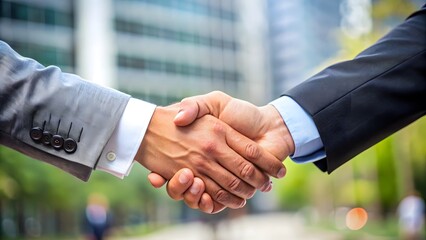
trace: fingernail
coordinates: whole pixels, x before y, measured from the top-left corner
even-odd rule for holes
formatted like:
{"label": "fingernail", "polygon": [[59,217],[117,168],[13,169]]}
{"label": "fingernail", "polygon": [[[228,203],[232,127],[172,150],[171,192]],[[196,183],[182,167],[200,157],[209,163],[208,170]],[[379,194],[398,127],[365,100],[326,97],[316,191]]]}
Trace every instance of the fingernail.
{"label": "fingernail", "polygon": [[279,178],[283,178],[285,176],[286,172],[285,168],[281,168],[278,173],[277,176]]}
{"label": "fingernail", "polygon": [[266,192],[267,192],[271,191],[273,186],[273,182],[271,181],[270,180],[267,190],[266,188]]}
{"label": "fingernail", "polygon": [[199,193],[201,188],[200,189],[199,183],[198,185],[195,181],[194,183],[191,187],[189,191],[190,191],[191,194],[196,195]]}
{"label": "fingernail", "polygon": [[205,209],[205,212],[211,214],[213,213],[214,209],[214,204],[209,204],[208,200],[206,200],[205,195],[207,193],[204,193],[201,198],[200,203],[200,209]]}
{"label": "fingernail", "polygon": [[262,188],[262,192],[269,192],[272,188],[272,181],[270,181],[266,183],[265,184]]}
{"label": "fingernail", "polygon": [[261,188],[260,191],[265,192],[266,191],[270,184],[270,182],[266,182]]}
{"label": "fingernail", "polygon": [[174,121],[179,120],[183,115],[184,113],[181,109],[177,114],[174,119]]}
{"label": "fingernail", "polygon": [[240,208],[244,207],[246,205],[247,201],[245,199],[244,201],[240,206]]}
{"label": "fingernail", "polygon": [[250,199],[255,195],[256,191],[253,192],[253,193],[249,195],[247,199]]}
{"label": "fingernail", "polygon": [[189,178],[187,170],[186,170],[182,171],[182,172],[179,177],[179,181],[181,184],[185,184],[189,182],[190,179]]}

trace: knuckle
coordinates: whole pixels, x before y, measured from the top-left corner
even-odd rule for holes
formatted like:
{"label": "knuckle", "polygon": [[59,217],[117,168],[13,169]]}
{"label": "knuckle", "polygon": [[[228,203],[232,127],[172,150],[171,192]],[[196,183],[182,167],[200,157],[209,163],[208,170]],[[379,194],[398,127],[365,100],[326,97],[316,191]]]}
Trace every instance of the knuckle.
{"label": "knuckle", "polygon": [[184,98],[180,101],[181,103],[185,102],[190,101],[190,98],[186,97],[187,98]]}
{"label": "knuckle", "polygon": [[238,193],[241,192],[242,188],[242,181],[240,179],[236,178],[234,178],[229,184],[228,186],[230,190],[234,192],[234,193]]}
{"label": "knuckle", "polygon": [[212,96],[216,98],[221,97],[225,94],[224,93],[220,91],[216,90],[214,91],[213,91],[209,94]]}
{"label": "knuckle", "polygon": [[253,165],[246,163],[242,163],[241,168],[240,174],[242,178],[247,179],[251,179],[255,172],[255,169]]}
{"label": "knuckle", "polygon": [[259,147],[252,143],[248,143],[245,148],[246,154],[249,159],[258,159],[260,156],[260,151]]}
{"label": "knuckle", "polygon": [[219,121],[215,121],[212,127],[213,133],[218,134],[216,135],[221,135],[225,133],[225,126],[221,123]]}
{"label": "knuckle", "polygon": [[216,99],[222,99],[227,100],[232,97],[229,96],[229,95],[221,91],[217,90],[213,91],[208,94],[213,98]]}
{"label": "knuckle", "polygon": [[215,200],[221,203],[226,203],[230,201],[230,194],[226,191],[223,189],[219,189],[219,190],[215,192],[214,196]]}
{"label": "knuckle", "polygon": [[196,170],[197,171],[201,173],[205,173],[209,171],[209,169],[211,169],[209,162],[205,159],[200,157],[195,157],[197,158],[193,158],[193,165]]}
{"label": "knuckle", "polygon": [[217,143],[211,140],[206,140],[206,141],[202,143],[202,148],[203,152],[208,153],[212,153],[216,152],[218,145],[217,147]]}
{"label": "knuckle", "polygon": [[200,157],[192,157],[194,158],[190,158],[193,165],[196,166],[203,166],[205,163],[204,159]]}
{"label": "knuckle", "polygon": [[219,203],[224,205],[226,207],[233,208],[231,209],[236,209],[240,207],[243,203],[244,201],[244,199],[235,198],[229,193],[226,190],[220,189],[214,194],[214,197],[215,201]]}

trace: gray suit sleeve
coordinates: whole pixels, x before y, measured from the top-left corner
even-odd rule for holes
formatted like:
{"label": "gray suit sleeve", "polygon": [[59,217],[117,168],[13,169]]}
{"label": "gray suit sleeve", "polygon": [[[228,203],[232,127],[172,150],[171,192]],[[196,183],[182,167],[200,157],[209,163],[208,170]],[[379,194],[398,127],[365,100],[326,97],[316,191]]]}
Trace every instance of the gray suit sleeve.
{"label": "gray suit sleeve", "polygon": [[358,55],[355,59],[337,64],[327,68],[285,94],[291,97],[303,107],[313,118],[322,139],[327,157],[315,163],[322,170],[331,172],[344,163],[366,149],[419,118],[425,115],[426,111],[426,4],[422,9],[416,12],[403,23],[394,29],[375,44]]}
{"label": "gray suit sleeve", "polygon": [[0,143],[32,157],[56,166],[83,180],[87,180],[96,164],[103,149],[120,119],[130,97],[127,95],[112,89],[102,87],[88,82],[75,75],[64,73],[58,68],[53,66],[45,67],[33,60],[19,55],[5,43],[0,41]]}

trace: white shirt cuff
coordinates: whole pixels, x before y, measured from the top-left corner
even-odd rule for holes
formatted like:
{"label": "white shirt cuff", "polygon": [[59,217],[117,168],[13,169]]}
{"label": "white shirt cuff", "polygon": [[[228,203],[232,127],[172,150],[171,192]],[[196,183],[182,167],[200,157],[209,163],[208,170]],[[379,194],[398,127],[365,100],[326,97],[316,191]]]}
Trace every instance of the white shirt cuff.
{"label": "white shirt cuff", "polygon": [[131,98],[128,103],[111,137],[104,148],[97,165],[95,169],[107,172],[120,178],[123,178],[128,175],[131,169],[137,152],[142,141],[155,109],[156,105],[136,99]]}
{"label": "white shirt cuff", "polygon": [[325,158],[326,155],[324,149],[323,144],[316,126],[311,116],[298,104],[291,98],[286,96],[280,98],[275,100],[270,103],[278,110],[285,123],[287,126],[295,144],[295,153],[290,157],[294,162],[299,163],[315,162],[316,161]]}

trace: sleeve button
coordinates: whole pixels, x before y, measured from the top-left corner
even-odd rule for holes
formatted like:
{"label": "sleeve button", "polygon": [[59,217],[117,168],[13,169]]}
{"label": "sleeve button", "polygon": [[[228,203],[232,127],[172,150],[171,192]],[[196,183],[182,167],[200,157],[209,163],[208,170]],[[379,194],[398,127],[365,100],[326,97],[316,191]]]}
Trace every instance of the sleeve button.
{"label": "sleeve button", "polygon": [[63,140],[62,136],[58,135],[54,135],[51,140],[51,143],[52,147],[58,150],[62,148],[64,143],[64,138]]}
{"label": "sleeve button", "polygon": [[43,132],[42,140],[41,140],[44,145],[50,145],[52,137],[52,134],[50,132],[46,131]]}
{"label": "sleeve button", "polygon": [[77,142],[75,140],[71,138],[67,138],[64,142],[63,147],[65,151],[65,152],[70,153],[74,153],[77,149]]}
{"label": "sleeve button", "polygon": [[30,137],[32,140],[37,142],[40,141],[43,135],[43,132],[41,128],[39,127],[35,127],[30,130]]}

